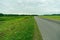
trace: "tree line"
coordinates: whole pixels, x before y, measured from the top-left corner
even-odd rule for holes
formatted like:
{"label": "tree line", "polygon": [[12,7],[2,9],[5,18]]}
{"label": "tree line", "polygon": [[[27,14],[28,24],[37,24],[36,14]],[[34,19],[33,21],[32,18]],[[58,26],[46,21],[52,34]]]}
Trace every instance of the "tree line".
{"label": "tree line", "polygon": [[47,14],[42,16],[60,16],[60,14],[53,14],[49,15]]}
{"label": "tree line", "polygon": [[13,14],[6,14],[0,13],[0,16],[39,16],[37,15],[29,15],[21,14],[23,15]]}

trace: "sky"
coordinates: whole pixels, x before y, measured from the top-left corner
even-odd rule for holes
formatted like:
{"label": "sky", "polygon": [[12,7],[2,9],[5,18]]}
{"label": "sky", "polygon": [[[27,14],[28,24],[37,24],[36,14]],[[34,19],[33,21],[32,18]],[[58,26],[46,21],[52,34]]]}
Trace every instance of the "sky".
{"label": "sky", "polygon": [[7,13],[7,14],[11,13],[12,15],[12,13],[17,14],[52,14],[57,13],[55,14],[60,13],[60,0],[0,0],[0,13]]}

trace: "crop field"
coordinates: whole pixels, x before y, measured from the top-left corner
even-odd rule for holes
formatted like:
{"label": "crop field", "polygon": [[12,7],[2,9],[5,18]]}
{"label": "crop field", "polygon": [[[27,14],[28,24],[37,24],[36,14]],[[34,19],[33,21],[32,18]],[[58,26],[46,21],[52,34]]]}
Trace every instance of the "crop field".
{"label": "crop field", "polygon": [[53,20],[60,21],[60,16],[41,16],[39,17],[44,18]]}
{"label": "crop field", "polygon": [[[37,31],[39,31],[35,29],[37,28],[34,27],[38,27],[34,25],[35,23],[34,17],[32,16],[1,16],[0,19],[0,40],[35,40],[34,36],[35,34],[35,30]],[[36,39],[39,40],[43,38],[39,38],[42,36],[39,34],[39,32],[36,34],[38,38]]]}

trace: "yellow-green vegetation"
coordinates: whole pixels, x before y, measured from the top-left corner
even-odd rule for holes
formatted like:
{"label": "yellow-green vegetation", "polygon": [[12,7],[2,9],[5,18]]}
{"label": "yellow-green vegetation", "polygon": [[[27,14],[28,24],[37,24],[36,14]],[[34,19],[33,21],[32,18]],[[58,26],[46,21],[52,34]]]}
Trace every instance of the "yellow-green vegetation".
{"label": "yellow-green vegetation", "polygon": [[41,16],[39,17],[44,18],[52,20],[60,21],[60,16]]}
{"label": "yellow-green vegetation", "polygon": [[37,23],[34,23],[35,27],[34,38],[34,40],[43,40],[42,37],[42,36],[36,24]]}
{"label": "yellow-green vegetation", "polygon": [[[34,27],[38,27],[34,25],[35,23],[34,17],[32,16],[6,16],[2,17],[4,16],[0,17],[0,40],[34,40],[34,38],[35,40],[34,36],[37,32],[38,37],[37,35],[38,38],[35,39],[40,40],[39,39],[39,32],[36,30],[39,30]],[[36,32],[36,33],[35,34],[35,32]],[[41,37],[40,36],[40,38],[41,38]]]}

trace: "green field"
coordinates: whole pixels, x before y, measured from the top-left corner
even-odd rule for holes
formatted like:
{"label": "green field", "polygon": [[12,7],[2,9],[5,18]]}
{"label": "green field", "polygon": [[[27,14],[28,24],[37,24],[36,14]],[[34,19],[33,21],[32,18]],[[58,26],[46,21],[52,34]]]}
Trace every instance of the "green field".
{"label": "green field", "polygon": [[[34,39],[38,40],[42,40],[41,36],[39,32],[36,24],[33,16],[1,16],[0,19],[0,40],[36,40]],[[36,34],[36,39],[35,37]],[[37,35],[36,33],[37,31]]]}
{"label": "green field", "polygon": [[39,17],[44,18],[52,20],[60,21],[60,16],[41,16]]}

